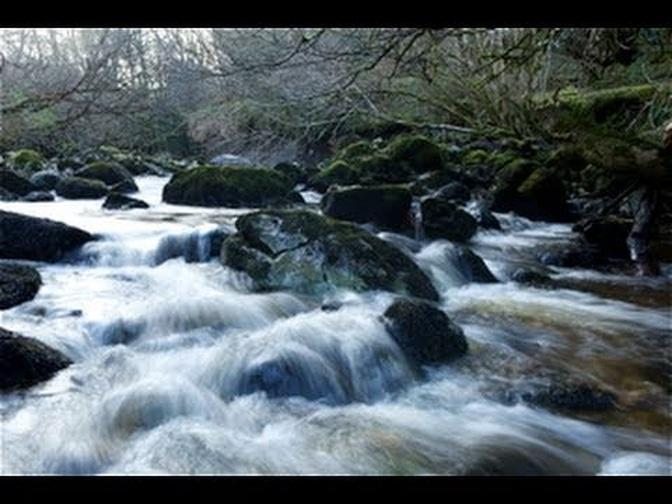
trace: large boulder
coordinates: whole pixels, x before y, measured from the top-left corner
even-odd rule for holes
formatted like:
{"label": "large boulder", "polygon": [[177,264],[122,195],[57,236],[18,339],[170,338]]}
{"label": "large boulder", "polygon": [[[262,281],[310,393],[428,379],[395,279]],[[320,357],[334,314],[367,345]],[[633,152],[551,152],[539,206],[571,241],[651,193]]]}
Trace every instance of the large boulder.
{"label": "large boulder", "polygon": [[133,175],[125,168],[120,164],[116,162],[111,162],[100,161],[91,163],[75,173],[77,177],[100,181],[109,186],[114,186],[123,183],[131,190],[123,192],[133,192],[138,190],[133,180]]}
{"label": "large boulder", "polygon": [[101,181],[86,178],[74,177],[67,177],[59,182],[55,188],[57,195],[67,199],[98,199],[107,195],[109,191],[108,187]]}
{"label": "large boulder", "polygon": [[131,209],[144,209],[149,208],[149,205],[144,201],[128,197],[122,194],[115,192],[113,192],[108,195],[103,204],[102,207],[106,209],[124,210]]}
{"label": "large boulder", "polygon": [[201,166],[190,170],[175,174],[164,188],[163,193],[163,200],[167,203],[196,206],[237,208],[242,207],[257,207],[269,205],[287,203],[287,198],[293,187],[291,180],[277,171],[266,169],[257,169],[234,167]]}
{"label": "large boulder", "polygon": [[311,294],[325,292],[335,287],[344,287],[359,291],[378,289],[401,293],[432,300],[438,300],[438,294],[430,280],[414,262],[402,252],[355,225],[334,220],[309,211],[289,210],[255,212],[241,217],[236,222],[237,233],[224,241],[221,253],[222,263],[234,269],[245,272],[254,280],[257,290],[288,289]]}
{"label": "large boulder", "polygon": [[58,183],[62,180],[63,176],[56,171],[48,170],[43,170],[33,174],[30,178],[30,182],[39,190],[46,191],[50,191],[54,189]]}
{"label": "large boulder", "polygon": [[419,135],[412,136],[399,136],[388,145],[385,149],[385,153],[396,163],[403,163],[409,167],[414,173],[422,173],[440,169],[443,165],[441,148],[436,144],[427,138]]}
{"label": "large boulder", "polygon": [[432,305],[424,301],[408,299],[398,299],[385,311],[384,315],[388,332],[399,346],[411,363],[417,366],[439,364],[450,361],[465,354],[469,348],[462,329],[451,321],[445,313]]}
{"label": "large boulder", "polygon": [[468,202],[471,197],[471,193],[468,187],[460,182],[452,182],[437,190],[433,195],[435,198],[442,199],[460,204],[464,204]]}
{"label": "large boulder", "polygon": [[366,223],[370,222],[380,227],[395,230],[399,230],[410,227],[410,212],[412,197],[409,190],[403,187],[395,186],[372,186],[368,187],[349,187],[341,189],[337,188],[328,192],[322,199],[321,204],[322,211],[328,216],[338,219],[361,223]]}
{"label": "large boulder", "polygon": [[614,216],[605,216],[584,219],[576,224],[573,229],[581,234],[584,240],[599,251],[603,256],[623,259],[629,257],[629,251],[627,245],[627,239],[633,224],[632,220]]}
{"label": "large boulder", "polygon": [[40,274],[35,268],[26,265],[12,264],[0,264],[0,310],[7,309],[33,299],[39,290],[42,283]]}
{"label": "large boulder", "polygon": [[477,222],[475,218],[449,201],[435,198],[427,198],[421,204],[423,229],[426,237],[432,239],[446,239],[452,241],[463,242],[468,240],[477,232]]}
{"label": "large boulder", "polygon": [[313,176],[309,180],[308,185],[319,191],[324,192],[333,184],[346,186],[356,184],[359,179],[358,171],[347,162],[343,160],[337,160]]}
{"label": "large boulder", "polygon": [[37,151],[30,149],[22,149],[11,153],[10,153],[8,161],[10,166],[15,169],[27,172],[34,170],[39,170],[42,166],[44,162],[43,156]]}
{"label": "large boulder", "polygon": [[33,191],[38,189],[27,179],[9,170],[0,169],[0,188],[4,189],[9,192],[20,196],[24,196]]}
{"label": "large boulder", "polygon": [[0,258],[11,259],[22,259],[38,261],[54,262],[62,258],[64,254],[81,246],[85,243],[94,239],[92,235],[80,229],[58,222],[47,219],[32,217],[11,212],[0,211]]}
{"label": "large boulder", "polygon": [[73,362],[60,352],[33,338],[29,338],[0,328],[0,391],[7,392],[28,388],[49,379],[59,371],[69,366]]}

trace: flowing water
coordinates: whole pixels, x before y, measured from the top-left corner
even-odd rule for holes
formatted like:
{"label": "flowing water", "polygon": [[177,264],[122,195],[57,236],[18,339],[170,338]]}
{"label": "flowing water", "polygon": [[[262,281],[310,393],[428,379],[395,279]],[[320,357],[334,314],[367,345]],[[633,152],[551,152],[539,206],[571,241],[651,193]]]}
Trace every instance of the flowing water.
{"label": "flowing water", "polygon": [[[552,290],[522,286],[505,280],[510,267],[536,264],[533,251],[538,244],[566,240],[571,234],[569,226],[534,223],[509,215],[499,215],[504,231],[480,231],[471,244],[502,283],[470,284],[451,260],[452,244],[444,241],[427,242],[389,233],[378,234],[409,253],[430,276],[441,295],[441,306],[464,330],[470,345],[469,355],[451,364],[427,369],[425,378],[418,378],[386,331],[380,317],[393,298],[390,293],[341,291],[327,299],[295,295],[289,292],[252,293],[244,277],[220,265],[211,246],[214,228],[234,229],[235,218],[247,210],[208,209],[161,204],[162,177],[141,177],[139,197],[152,205],[149,210],[105,211],[99,201],[58,201],[45,203],[2,202],[1,209],[62,221],[103,236],[60,264],[36,264],[45,283],[34,300],[0,313],[0,326],[36,338],[66,353],[75,363],[49,381],[26,392],[1,396],[0,474],[670,474],[670,267],[663,279],[645,279],[558,268],[550,273],[571,287]],[[510,398],[559,373],[589,382],[618,395],[617,410],[588,414],[557,413]],[[321,310],[325,302],[340,304],[339,310]],[[260,380],[275,385],[260,393]]]}

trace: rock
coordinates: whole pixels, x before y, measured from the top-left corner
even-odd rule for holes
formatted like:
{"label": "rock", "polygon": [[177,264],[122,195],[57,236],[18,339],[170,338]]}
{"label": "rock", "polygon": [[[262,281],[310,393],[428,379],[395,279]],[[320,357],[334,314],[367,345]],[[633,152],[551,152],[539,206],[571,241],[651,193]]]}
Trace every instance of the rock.
{"label": "rock", "polygon": [[423,201],[421,205],[423,227],[426,236],[431,239],[444,239],[461,242],[466,241],[476,233],[477,227],[477,222],[472,216],[452,203],[447,201],[434,198],[428,198]]}
{"label": "rock", "polygon": [[28,149],[22,149],[11,153],[10,152],[9,161],[9,165],[16,169],[29,171],[41,168],[42,164],[44,163],[44,159],[41,154],[34,150]]}
{"label": "rock", "polygon": [[273,169],[285,175],[288,179],[292,181],[292,186],[300,183],[305,183],[307,179],[305,170],[297,163],[282,162],[276,164]]}
{"label": "rock", "polygon": [[114,186],[125,181],[129,185],[135,186],[137,192],[137,187],[134,182],[132,174],[120,164],[116,162],[97,161],[89,164],[82,169],[76,172],[75,176],[82,178],[101,181],[108,186]]}
{"label": "rock", "polygon": [[595,412],[608,411],[614,409],[617,403],[617,397],[613,394],[585,384],[575,384],[553,383],[550,385],[531,392],[526,392],[521,395],[521,399],[530,404],[550,409],[564,411],[572,411]]}
{"label": "rock", "polygon": [[452,258],[454,263],[459,270],[466,282],[487,283],[495,283],[498,281],[489,269],[481,257],[467,247],[458,245],[451,252]]}
{"label": "rock", "polygon": [[123,194],[127,194],[134,193],[139,191],[139,189],[133,180],[126,180],[110,186],[110,191]]}
{"label": "rock", "polygon": [[54,195],[49,192],[43,191],[33,191],[22,198],[22,201],[31,202],[50,202],[55,200]]}
{"label": "rock", "polygon": [[1,187],[0,188],[0,201],[15,201],[19,199],[19,196]]}
{"label": "rock", "polygon": [[7,392],[31,387],[36,384],[50,379],[54,374],[70,365],[72,361],[60,352],[35,339],[26,337],[0,328],[0,391]]}
{"label": "rock", "polygon": [[46,219],[27,216],[11,212],[0,211],[0,258],[53,262],[62,258],[64,254],[94,239],[89,233],[62,223]]}
{"label": "rock", "polygon": [[122,210],[131,209],[144,209],[149,208],[149,205],[144,201],[128,197],[119,193],[113,192],[108,195],[103,204],[102,207],[106,209],[118,209]]}
{"label": "rock", "polygon": [[304,210],[277,210],[251,213],[239,218],[235,224],[239,232],[224,241],[221,254],[222,263],[236,270],[244,271],[253,279],[258,290],[288,289],[311,294],[324,292],[339,286],[359,291],[378,289],[401,293],[437,301],[438,295],[430,280],[411,259],[399,250],[355,225],[338,221]]}
{"label": "rock", "polygon": [[399,230],[410,227],[410,210],[412,199],[409,189],[397,186],[370,186],[368,187],[357,187],[337,188],[329,191],[323,198],[321,202],[322,211],[327,215],[337,219],[360,223],[366,223],[370,222],[380,227],[395,230]]}
{"label": "rock", "polygon": [[258,207],[282,203],[286,203],[286,197],[292,189],[292,183],[282,174],[272,170],[225,167],[202,166],[187,171],[175,174],[164,188],[163,193],[163,199],[166,203],[212,207]]}
{"label": "rock", "polygon": [[476,210],[474,216],[479,226],[484,229],[488,229],[501,230],[501,225],[496,217],[488,209],[481,207]]}
{"label": "rock", "polygon": [[410,362],[417,366],[439,364],[448,362],[465,354],[469,348],[462,329],[451,321],[445,313],[426,302],[417,300],[405,299],[398,299],[384,313],[388,332],[399,346]]}
{"label": "rock", "polygon": [[540,272],[524,268],[518,268],[512,273],[511,278],[514,282],[529,285],[536,287],[549,287],[553,285],[553,281],[550,276]]}
{"label": "rock", "polygon": [[542,264],[551,266],[593,268],[597,265],[603,263],[603,259],[599,253],[594,249],[585,244],[579,243],[570,243],[570,244],[551,246],[540,252],[537,256]]}
{"label": "rock", "polygon": [[435,198],[457,203],[460,204],[464,204],[469,201],[471,194],[469,188],[465,185],[459,182],[452,182],[438,189],[433,196]]}
{"label": "rock", "polygon": [[59,182],[55,188],[57,195],[67,199],[98,199],[107,195],[109,191],[107,186],[103,182],[86,178],[74,177],[67,177]]}
{"label": "rock", "polygon": [[33,299],[39,290],[42,283],[41,277],[39,273],[35,268],[28,266],[16,264],[0,264],[0,310],[7,309]]}
{"label": "rock", "polygon": [[436,144],[427,138],[419,135],[412,136],[400,136],[393,140],[384,150],[385,154],[396,164],[402,163],[406,165],[416,174],[437,170],[442,168],[443,164],[441,148]]}
{"label": "rock", "polygon": [[338,185],[349,186],[357,183],[359,178],[358,172],[345,161],[339,160],[332,163],[327,167],[309,179],[308,185],[319,191],[324,192],[332,185]]}
{"label": "rock", "polygon": [[613,216],[605,216],[585,219],[579,222],[574,226],[573,230],[580,233],[586,242],[596,247],[599,252],[606,257],[626,259],[629,257],[629,253],[626,240],[632,228],[633,220]]}
{"label": "rock", "polygon": [[0,188],[4,189],[9,192],[20,196],[24,196],[33,191],[38,189],[27,179],[9,170],[0,169]]}
{"label": "rock", "polygon": [[39,190],[44,191],[49,191],[54,190],[57,184],[62,180],[63,176],[59,173],[55,171],[47,170],[43,170],[33,174],[30,178],[30,182]]}

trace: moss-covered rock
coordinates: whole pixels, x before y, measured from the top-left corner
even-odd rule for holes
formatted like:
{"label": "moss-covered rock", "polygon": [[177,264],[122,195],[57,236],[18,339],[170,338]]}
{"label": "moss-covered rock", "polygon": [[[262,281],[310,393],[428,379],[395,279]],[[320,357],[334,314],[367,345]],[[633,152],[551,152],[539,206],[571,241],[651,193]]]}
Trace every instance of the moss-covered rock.
{"label": "moss-covered rock", "polygon": [[28,216],[11,212],[0,211],[0,258],[7,259],[24,259],[28,260],[52,262],[59,260],[67,253],[94,239],[92,235],[80,229],[55,221]]}
{"label": "moss-covered rock", "polygon": [[63,175],[54,170],[43,170],[33,174],[30,178],[30,182],[39,190],[46,191],[50,191],[55,189],[56,185],[63,179]]}
{"label": "moss-covered rock", "polygon": [[257,212],[240,217],[236,223],[238,233],[226,239],[222,247],[221,259],[223,264],[247,273],[254,281],[258,290],[288,289],[312,294],[325,292],[339,287],[362,291],[377,289],[386,290],[434,300],[438,299],[438,294],[428,278],[410,258],[392,246],[354,225],[325,217],[309,211],[285,210]]}
{"label": "moss-covered rock", "polygon": [[441,147],[424,136],[416,135],[411,136],[400,136],[394,139],[384,150],[385,154],[396,164],[406,164],[413,172],[417,174],[441,169],[443,165],[443,159]]}
{"label": "moss-covered rock", "polygon": [[121,183],[127,184],[128,189],[134,188],[136,192],[138,189],[133,180],[132,174],[120,164],[116,162],[97,161],[89,164],[82,169],[76,172],[77,177],[101,181],[108,186],[114,186]]}
{"label": "moss-covered rock", "polygon": [[38,271],[34,268],[30,266],[15,264],[0,264],[0,310],[4,310],[33,299],[39,290],[42,283],[41,277]]}
{"label": "moss-covered rock", "polygon": [[449,201],[433,198],[427,198],[421,204],[423,229],[426,237],[432,239],[444,239],[452,241],[463,242],[468,240],[476,233],[477,225],[475,218]]}
{"label": "moss-covered rock", "polygon": [[0,328],[0,391],[5,392],[28,388],[47,380],[59,371],[69,366],[73,362],[60,352],[33,338],[29,338]]}
{"label": "moss-covered rock", "polygon": [[450,320],[446,314],[431,304],[424,301],[405,299],[398,299],[384,313],[388,332],[399,346],[411,363],[417,367],[424,365],[442,364],[464,355],[468,349],[468,345],[462,329]]}
{"label": "moss-covered rock", "polygon": [[37,151],[30,149],[22,149],[9,154],[9,165],[16,169],[27,170],[40,170],[44,162],[43,156]]}
{"label": "moss-covered rock", "polygon": [[400,230],[410,227],[410,210],[412,199],[410,191],[404,187],[384,185],[384,186],[353,187],[331,190],[324,196],[321,202],[321,208],[326,215],[338,219],[361,223],[366,223],[370,222],[382,228]]}
{"label": "moss-covered rock", "polygon": [[547,169],[539,168],[532,173],[517,189],[518,196],[514,201],[513,211],[533,220],[542,220],[556,222],[565,222],[572,219],[568,208],[565,188],[562,180],[557,174]]}
{"label": "moss-covered rock", "polygon": [[37,190],[37,187],[34,185],[27,179],[9,170],[4,170],[0,169],[0,188],[10,192],[19,196],[24,196],[33,191]]}
{"label": "moss-covered rock", "polygon": [[306,178],[307,179],[305,170],[297,163],[281,162],[274,165],[273,170],[275,170],[287,177],[291,182],[294,187],[297,184],[306,182]]}
{"label": "moss-covered rock", "polygon": [[163,200],[168,203],[197,206],[238,208],[243,207],[257,207],[285,203],[287,197],[293,186],[292,181],[282,174],[274,170],[234,167],[201,166],[174,175],[163,190]]}
{"label": "moss-covered rock", "polygon": [[329,165],[309,179],[308,185],[319,191],[324,192],[332,185],[353,185],[357,183],[359,178],[358,172],[351,165],[346,162],[341,160],[337,160]]}
{"label": "moss-covered rock", "polygon": [[60,181],[55,188],[56,194],[67,199],[96,199],[104,197],[108,194],[109,190],[105,183],[98,180],[78,177],[67,177]]}
{"label": "moss-covered rock", "polygon": [[460,182],[452,182],[440,188],[434,193],[433,197],[450,201],[460,204],[464,204],[468,202],[471,197],[471,193],[468,187]]}
{"label": "moss-covered rock", "polygon": [[338,159],[347,161],[374,154],[377,150],[371,142],[363,140],[358,141],[348,145],[342,149],[336,154],[336,158]]}

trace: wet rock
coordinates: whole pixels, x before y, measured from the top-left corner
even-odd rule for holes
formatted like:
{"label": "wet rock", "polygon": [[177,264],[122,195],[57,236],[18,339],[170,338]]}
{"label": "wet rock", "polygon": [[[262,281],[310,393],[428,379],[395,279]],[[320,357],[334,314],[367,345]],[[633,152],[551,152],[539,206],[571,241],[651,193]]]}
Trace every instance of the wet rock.
{"label": "wet rock", "polygon": [[604,391],[586,384],[572,384],[554,383],[547,387],[544,387],[532,392],[526,392],[521,395],[521,399],[526,402],[533,405],[555,410],[579,412],[599,412],[612,410],[616,407],[617,401],[617,397],[610,392]]}
{"label": "wet rock", "polygon": [[62,180],[63,176],[59,173],[55,171],[49,170],[44,170],[37,172],[30,177],[30,182],[38,189],[42,191],[49,191],[54,190],[57,184]]}
{"label": "wet rock", "polygon": [[501,230],[501,225],[496,217],[485,207],[481,206],[475,210],[474,214],[473,214],[478,224],[478,226],[484,229],[488,229]]}
{"label": "wet rock", "polygon": [[26,337],[0,328],[0,391],[7,392],[28,388],[51,378],[54,374],[70,365],[73,362],[60,352],[35,339]]}
{"label": "wet rock", "polygon": [[133,209],[144,209],[149,208],[149,205],[144,201],[128,197],[119,193],[113,192],[108,195],[103,204],[102,207],[106,209],[116,209],[120,210]]}
{"label": "wet rock", "polygon": [[465,185],[459,182],[453,182],[446,185],[437,190],[433,197],[436,198],[441,199],[459,204],[464,204],[470,199],[471,195],[469,188]]}
{"label": "wet rock", "polygon": [[33,299],[39,290],[42,283],[41,277],[38,271],[34,268],[30,266],[15,264],[0,264],[0,310],[7,309]]}
{"label": "wet rock", "polygon": [[94,180],[102,182],[107,186],[114,186],[124,182],[130,187],[134,187],[137,192],[137,187],[134,182],[132,174],[120,164],[116,162],[97,161],[89,164],[82,169],[76,172],[77,177]]}
{"label": "wet rock", "polygon": [[111,186],[110,187],[110,191],[123,194],[127,194],[134,193],[139,191],[139,189],[133,180],[125,180]]}
{"label": "wet rock", "polygon": [[57,195],[67,199],[98,199],[107,195],[109,191],[107,186],[102,181],[85,178],[75,177],[67,177],[59,182],[55,188]]}
{"label": "wet rock", "polygon": [[487,283],[497,283],[497,279],[488,268],[483,259],[466,246],[456,246],[450,253],[454,263],[459,270],[466,282]]}
{"label": "wet rock", "polygon": [[463,242],[468,240],[476,233],[477,227],[477,221],[469,214],[450,202],[434,198],[424,199],[421,205],[423,227],[426,236],[431,239],[446,239],[452,241]]}
{"label": "wet rock", "polygon": [[15,201],[19,199],[19,196],[7,190],[0,187],[0,201]]}
{"label": "wet rock", "polygon": [[307,175],[305,170],[297,163],[283,162],[276,164],[273,169],[285,175],[289,179],[291,180],[293,185],[301,183],[305,183],[307,180]]}
{"label": "wet rock", "polygon": [[564,245],[552,246],[538,253],[538,257],[541,263],[548,266],[571,267],[593,268],[602,263],[602,258],[598,252],[592,248],[580,243],[570,243]]}
{"label": "wet rock", "polygon": [[573,230],[580,233],[585,241],[596,248],[603,256],[607,257],[627,259],[629,255],[626,239],[632,228],[632,220],[613,216],[587,218],[574,225]]}
{"label": "wet rock", "polygon": [[553,280],[547,275],[540,272],[524,268],[517,268],[511,276],[511,280],[518,283],[539,287],[549,287],[553,285]]}
{"label": "wet rock", "polygon": [[9,170],[4,169],[0,169],[0,188],[19,196],[24,196],[33,191],[38,189],[27,179]]}
{"label": "wet rock", "polygon": [[308,211],[290,210],[253,212],[240,218],[235,222],[238,233],[226,239],[222,247],[221,259],[223,264],[237,270],[246,272],[255,282],[258,290],[281,289],[285,288],[307,293],[320,293],[339,286],[359,291],[378,289],[408,294],[433,300],[438,300],[438,294],[429,279],[411,259],[393,246],[352,224],[337,221]]}
{"label": "wet rock", "polygon": [[384,313],[388,332],[411,362],[419,366],[445,363],[464,355],[468,349],[468,345],[462,329],[451,321],[446,314],[429,303],[423,301],[407,299],[398,299]]}
{"label": "wet rock", "polygon": [[292,189],[292,182],[281,173],[267,169],[254,169],[235,167],[224,167],[203,166],[175,174],[164,188],[163,193],[163,200],[168,203],[197,206],[238,208],[243,207],[257,207],[282,203],[286,203],[288,194]]}
{"label": "wet rock", "polygon": [[321,208],[326,215],[337,219],[360,223],[372,223],[382,228],[399,230],[410,227],[409,215],[412,199],[410,191],[404,187],[394,186],[377,186],[361,187],[336,188],[329,191],[323,198],[321,202]]}
{"label": "wet rock", "polygon": [[22,198],[22,201],[29,202],[50,202],[55,200],[55,197],[50,192],[42,191],[33,191]]}
{"label": "wet rock", "polygon": [[62,258],[64,254],[73,250],[94,239],[92,235],[80,229],[58,222],[47,219],[32,217],[10,212],[0,211],[0,258],[54,262]]}
{"label": "wet rock", "polygon": [[155,255],[154,262],[157,265],[161,264],[170,259],[178,257],[183,257],[187,263],[201,262],[206,261],[213,257],[218,257],[224,241],[231,233],[222,228],[217,228],[206,233],[202,233],[195,231],[187,235],[169,235],[162,238],[159,244]]}

